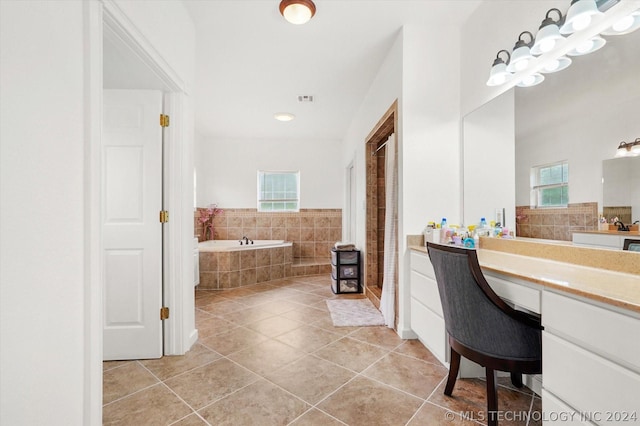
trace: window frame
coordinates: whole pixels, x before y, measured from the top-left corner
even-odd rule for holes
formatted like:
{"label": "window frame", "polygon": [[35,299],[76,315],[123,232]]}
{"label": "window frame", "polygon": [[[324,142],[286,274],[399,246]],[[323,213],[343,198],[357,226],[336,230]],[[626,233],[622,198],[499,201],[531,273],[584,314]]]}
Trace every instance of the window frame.
{"label": "window frame", "polygon": [[[257,211],[259,212],[276,213],[281,212],[285,213],[298,212],[300,211],[300,170],[257,170]],[[295,175],[296,181],[296,198],[286,198],[268,199],[266,198],[262,199],[261,196],[265,194],[265,190],[263,186],[264,181],[261,177],[268,175]],[[286,203],[295,203],[295,208],[272,209],[266,209],[262,207],[263,203]],[[286,190],[280,192],[287,192]]]}
{"label": "window frame", "polygon": [[[539,165],[531,167],[530,176],[530,184],[531,192],[530,199],[532,208],[564,208],[568,207],[569,201],[569,164],[568,160],[562,160],[556,162]],[[542,191],[555,188],[566,188],[566,203],[558,204],[541,204],[542,196]],[[566,167],[566,180],[564,170],[563,171],[561,181],[545,184],[540,183],[541,170],[553,168],[557,166]]]}

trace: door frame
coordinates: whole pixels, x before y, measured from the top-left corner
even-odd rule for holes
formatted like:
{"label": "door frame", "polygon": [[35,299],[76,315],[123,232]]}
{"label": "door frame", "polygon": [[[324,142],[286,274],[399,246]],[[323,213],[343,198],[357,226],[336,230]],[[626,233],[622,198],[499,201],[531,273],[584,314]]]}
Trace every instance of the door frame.
{"label": "door frame", "polygon": [[168,89],[164,95],[164,109],[172,118],[170,127],[164,129],[165,156],[165,209],[171,213],[170,221],[165,225],[164,254],[163,264],[165,280],[163,287],[164,306],[169,306],[171,313],[169,319],[164,321],[164,354],[184,354],[197,339],[197,330],[185,323],[185,307],[194,303],[187,291],[184,277],[189,264],[193,262],[192,250],[193,218],[187,217],[186,212],[191,212],[191,206],[184,205],[181,195],[192,183],[192,173],[186,170],[191,158],[187,149],[192,133],[185,124],[190,122],[189,91],[184,82],[113,0],[83,1],[85,98],[84,103],[85,142],[84,193],[85,252],[84,335],[84,363],[85,367],[83,401],[84,411],[84,425],[102,425],[102,402],[103,308],[101,208],[101,148],[103,69],[103,32],[106,28],[118,37],[123,44],[130,49],[161,79]]}
{"label": "door frame", "polygon": [[354,157],[346,167],[345,172],[345,212],[343,220],[343,227],[344,231],[343,240],[346,241],[355,242],[357,237],[357,226],[356,219],[357,203],[355,198],[357,193],[356,188],[356,157],[354,153]]}

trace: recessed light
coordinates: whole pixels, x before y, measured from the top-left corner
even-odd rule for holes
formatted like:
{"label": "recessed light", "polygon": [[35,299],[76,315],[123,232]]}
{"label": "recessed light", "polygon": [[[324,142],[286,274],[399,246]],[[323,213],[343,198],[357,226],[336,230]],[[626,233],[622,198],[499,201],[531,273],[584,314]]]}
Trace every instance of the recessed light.
{"label": "recessed light", "polygon": [[279,121],[287,122],[292,120],[296,117],[293,114],[284,112],[279,112],[274,114],[274,118]]}

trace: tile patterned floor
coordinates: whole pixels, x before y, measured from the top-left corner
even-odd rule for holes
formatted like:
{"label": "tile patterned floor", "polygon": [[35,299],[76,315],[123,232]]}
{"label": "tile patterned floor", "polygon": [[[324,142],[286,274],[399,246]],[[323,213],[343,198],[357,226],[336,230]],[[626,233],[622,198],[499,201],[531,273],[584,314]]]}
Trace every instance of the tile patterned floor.
{"label": "tile patterned floor", "polygon": [[[200,336],[197,344],[184,356],[170,356],[155,360],[104,362],[104,425],[231,425],[235,426],[250,425],[354,425],[479,425],[485,417],[485,382],[479,379],[458,379],[452,398],[443,395],[447,370],[417,340],[403,340],[387,327],[334,327],[324,300],[336,297],[331,291],[328,276],[322,275],[280,280],[232,290],[196,292],[196,323]],[[499,398],[500,408],[505,411],[500,425],[537,426],[530,413],[541,412],[541,400],[527,389],[517,390],[500,378]]]}

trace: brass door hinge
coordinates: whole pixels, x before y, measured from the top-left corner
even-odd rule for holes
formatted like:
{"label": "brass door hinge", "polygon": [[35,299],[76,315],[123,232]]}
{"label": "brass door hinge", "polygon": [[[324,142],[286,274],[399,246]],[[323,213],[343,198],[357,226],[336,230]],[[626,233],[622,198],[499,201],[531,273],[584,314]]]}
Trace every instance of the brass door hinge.
{"label": "brass door hinge", "polygon": [[162,210],[161,212],[160,210],[160,214],[159,218],[161,223],[167,223],[169,220],[169,212],[167,211]]}
{"label": "brass door hinge", "polygon": [[169,308],[167,307],[162,307],[160,310],[160,318],[161,320],[165,320],[169,318]]}
{"label": "brass door hinge", "polygon": [[160,116],[160,123],[161,127],[169,127],[170,122],[170,118],[168,115],[162,114]]}

